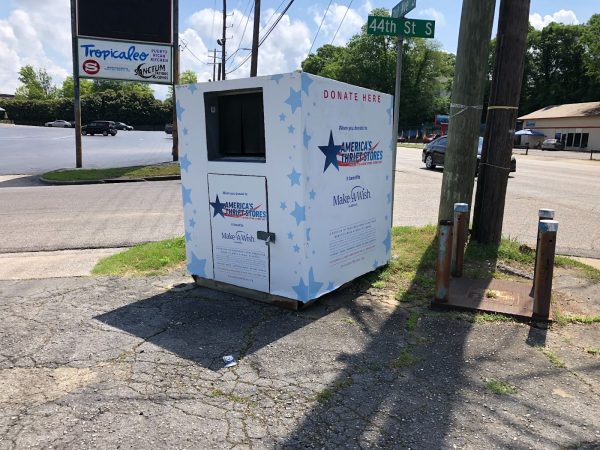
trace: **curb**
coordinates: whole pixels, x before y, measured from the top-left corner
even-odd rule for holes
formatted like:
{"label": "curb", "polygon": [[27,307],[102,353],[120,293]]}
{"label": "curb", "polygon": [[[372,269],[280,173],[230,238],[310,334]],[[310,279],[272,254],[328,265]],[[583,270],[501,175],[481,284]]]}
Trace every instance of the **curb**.
{"label": "curb", "polygon": [[179,180],[182,178],[178,175],[168,175],[166,176],[158,176],[134,178],[115,178],[111,179],[89,180],[73,180],[69,181],[57,180],[49,180],[40,175],[39,180],[44,183],[50,185],[78,185],[101,184],[110,184],[134,182],[168,181],[173,180]]}

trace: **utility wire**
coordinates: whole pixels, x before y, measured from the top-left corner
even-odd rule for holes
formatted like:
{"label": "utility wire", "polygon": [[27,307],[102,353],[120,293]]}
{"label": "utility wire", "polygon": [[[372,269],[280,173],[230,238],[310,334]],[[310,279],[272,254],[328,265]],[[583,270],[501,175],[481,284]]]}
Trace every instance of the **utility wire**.
{"label": "utility wire", "polygon": [[[241,37],[238,44],[238,48],[233,52],[226,58],[226,62],[230,60],[235,54],[241,50],[241,46],[243,41],[249,20],[251,14],[254,9],[254,5],[252,2],[251,5],[250,12],[249,12],[246,18],[246,23]],[[241,20],[240,23],[241,25]]]}
{"label": "utility wire", "polygon": [[335,39],[343,23],[353,1],[354,0],[350,0],[350,1],[345,12],[341,21],[331,41],[331,45],[333,45]]}
{"label": "utility wire", "polygon": [[316,33],[310,48],[307,56],[310,55],[311,52],[318,35],[320,31],[322,25],[328,12],[332,2],[332,0],[330,0],[327,8]]}
{"label": "utility wire", "polygon": [[[293,4],[294,0],[290,0],[288,4],[277,19],[265,34],[259,41],[258,46],[262,45],[267,38],[274,29],[290,7]],[[245,64],[250,58],[252,54],[249,54],[240,64],[230,71],[226,73],[229,74],[237,70]]]}

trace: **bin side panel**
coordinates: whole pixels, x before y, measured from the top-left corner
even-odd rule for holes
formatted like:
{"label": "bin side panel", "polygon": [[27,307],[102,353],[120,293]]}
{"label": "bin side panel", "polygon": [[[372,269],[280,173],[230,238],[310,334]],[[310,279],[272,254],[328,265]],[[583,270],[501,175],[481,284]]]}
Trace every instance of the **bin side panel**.
{"label": "bin side panel", "polygon": [[307,155],[306,217],[307,237],[306,248],[309,262],[306,282],[309,286],[309,298],[315,298],[333,290],[345,283],[386,264],[391,254],[391,212],[393,141],[393,96],[302,73],[302,98],[306,132],[310,138],[306,151]]}

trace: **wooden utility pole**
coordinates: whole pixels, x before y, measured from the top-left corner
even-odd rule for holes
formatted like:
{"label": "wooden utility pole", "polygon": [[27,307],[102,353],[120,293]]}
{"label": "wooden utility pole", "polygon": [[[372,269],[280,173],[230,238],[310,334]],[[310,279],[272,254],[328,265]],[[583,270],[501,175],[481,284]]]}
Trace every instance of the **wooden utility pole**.
{"label": "wooden utility pole", "polygon": [[463,0],[455,72],[453,82],[448,133],[448,144],[446,152],[439,210],[439,220],[452,220],[454,203],[466,203],[471,204],[476,166],[476,157],[480,127],[484,86],[488,66],[489,46],[494,16],[495,0]]}
{"label": "wooden utility pole", "polygon": [[213,75],[212,80],[213,82],[216,81],[216,65],[217,67],[216,58],[216,49],[213,49]]}
{"label": "wooden utility pole", "polygon": [[172,154],[173,161],[178,161],[179,157],[178,146],[178,136],[176,102],[175,86],[179,83],[179,78],[180,64],[178,26],[179,0],[173,0],[173,38],[172,36],[173,43],[173,83],[172,87],[173,91],[173,114],[172,137],[173,141]]}
{"label": "wooden utility pole", "polygon": [[76,168],[82,168],[82,150],[81,127],[81,108],[80,87],[79,66],[77,29],[76,22],[76,7],[75,0],[71,0],[71,18],[72,40],[73,75],[73,98],[75,129],[76,166]]}
{"label": "wooden utility pole", "polygon": [[252,43],[251,58],[251,62],[250,77],[257,77],[258,48],[259,44],[259,37],[260,15],[260,0],[255,0],[254,13],[253,36]]}
{"label": "wooden utility pole", "polygon": [[222,48],[221,75],[221,79],[224,80],[226,79],[225,67],[226,57],[226,31],[227,25],[226,27],[227,13],[227,1],[223,0],[223,9],[222,14],[223,18],[222,31],[222,36],[220,44]]}
{"label": "wooden utility pole", "polygon": [[496,45],[496,56],[487,116],[484,143],[479,171],[473,221],[473,238],[479,242],[488,244],[500,244],[506,193],[514,136],[514,131],[520,96],[527,44],[528,23],[530,0],[501,0]]}

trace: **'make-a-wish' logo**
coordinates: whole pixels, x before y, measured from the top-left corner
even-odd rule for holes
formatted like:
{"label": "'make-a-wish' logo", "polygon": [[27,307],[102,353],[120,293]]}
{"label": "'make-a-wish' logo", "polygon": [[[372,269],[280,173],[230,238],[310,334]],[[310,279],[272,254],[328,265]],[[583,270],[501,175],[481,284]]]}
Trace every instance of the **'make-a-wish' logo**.
{"label": "'make-a-wish' logo", "polygon": [[211,207],[213,208],[213,217],[220,215],[225,218],[226,217],[239,219],[262,220],[266,220],[267,216],[267,211],[261,208],[262,205],[254,206],[253,202],[220,202],[218,195],[217,194],[215,202],[209,202]]}
{"label": "'make-a-wish' logo", "polygon": [[333,206],[339,206],[344,205],[353,206],[357,204],[358,202],[371,199],[371,192],[366,188],[362,186],[355,186],[347,193],[337,194],[333,195]]}
{"label": "'make-a-wish' logo", "polygon": [[351,167],[377,164],[381,164],[383,159],[383,152],[377,149],[379,142],[375,144],[371,141],[353,141],[343,142],[337,146],[334,142],[332,131],[330,131],[330,135],[328,145],[324,146],[318,146],[321,151],[325,156],[324,173],[331,164],[339,171],[339,167]]}

